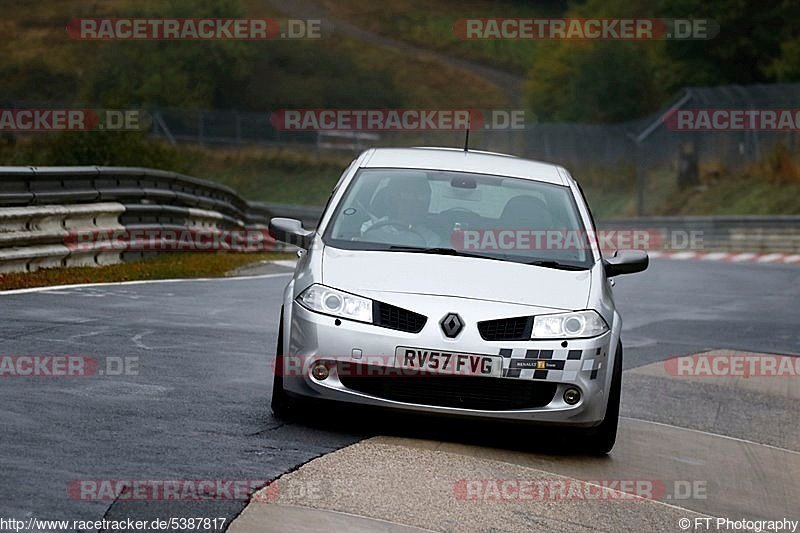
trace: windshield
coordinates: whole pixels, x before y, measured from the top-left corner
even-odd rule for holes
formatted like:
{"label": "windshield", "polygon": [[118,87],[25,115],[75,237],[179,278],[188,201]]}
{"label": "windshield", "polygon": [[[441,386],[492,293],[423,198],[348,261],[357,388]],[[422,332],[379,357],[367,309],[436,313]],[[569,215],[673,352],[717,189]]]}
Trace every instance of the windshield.
{"label": "windshield", "polygon": [[521,178],[435,170],[397,169],[361,169],[354,178],[337,207],[323,237],[327,245],[346,249],[365,250],[447,252],[457,255],[466,255],[526,263],[557,263],[561,265],[588,268],[592,263],[591,251],[570,188]]}

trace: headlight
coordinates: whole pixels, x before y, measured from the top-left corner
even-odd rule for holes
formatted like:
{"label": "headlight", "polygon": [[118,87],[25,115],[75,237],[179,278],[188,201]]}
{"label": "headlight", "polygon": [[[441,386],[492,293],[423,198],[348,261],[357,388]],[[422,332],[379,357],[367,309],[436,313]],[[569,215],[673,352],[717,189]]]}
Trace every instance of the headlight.
{"label": "headlight", "polygon": [[313,311],[325,314],[368,323],[372,323],[372,300],[361,297],[317,284],[313,284],[298,296],[297,301],[305,307]]}
{"label": "headlight", "polygon": [[584,338],[597,336],[608,331],[608,326],[601,316],[593,310],[566,313],[535,316],[532,334],[532,338]]}

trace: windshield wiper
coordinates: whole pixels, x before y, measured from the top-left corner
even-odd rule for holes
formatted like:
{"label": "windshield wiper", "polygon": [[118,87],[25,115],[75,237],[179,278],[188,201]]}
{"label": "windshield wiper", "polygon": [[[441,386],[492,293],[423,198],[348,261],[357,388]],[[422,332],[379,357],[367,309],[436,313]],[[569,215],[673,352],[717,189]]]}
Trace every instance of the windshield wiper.
{"label": "windshield wiper", "polygon": [[399,251],[445,255],[472,257],[490,259],[499,259],[499,258],[462,251],[453,248],[443,247],[422,247],[414,246],[390,245],[388,250],[395,251]]}
{"label": "windshield wiper", "polygon": [[550,268],[573,271],[586,270],[589,268],[583,266],[558,262],[553,260],[534,260],[536,261],[527,262],[524,264]]}
{"label": "windshield wiper", "polygon": [[[446,247],[426,247],[395,245],[389,245],[389,251],[398,251],[444,255],[470,257],[512,262],[521,262],[505,257],[501,257],[477,254]],[[565,263],[561,263],[553,260],[536,260],[529,262],[524,262],[524,264],[564,270],[573,271],[587,270],[588,268],[583,266]]]}

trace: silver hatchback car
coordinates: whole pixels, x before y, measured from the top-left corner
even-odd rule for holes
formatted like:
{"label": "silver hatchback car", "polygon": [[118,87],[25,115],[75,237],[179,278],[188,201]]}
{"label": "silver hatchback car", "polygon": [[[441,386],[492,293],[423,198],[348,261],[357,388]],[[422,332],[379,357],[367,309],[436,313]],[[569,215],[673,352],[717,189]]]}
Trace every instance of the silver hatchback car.
{"label": "silver hatchback car", "polygon": [[301,258],[283,296],[273,387],[272,410],[285,418],[315,400],[328,400],[410,411],[577,427],[586,437],[584,441],[590,453],[608,453],[616,442],[622,370],[621,319],[614,306],[611,277],[648,268],[648,254],[630,249],[602,257],[590,210],[577,183],[563,167],[500,154],[439,148],[369,149],[352,162],[335,186],[316,231],[305,230],[297,219],[273,218],[269,230],[276,239],[299,246]]}

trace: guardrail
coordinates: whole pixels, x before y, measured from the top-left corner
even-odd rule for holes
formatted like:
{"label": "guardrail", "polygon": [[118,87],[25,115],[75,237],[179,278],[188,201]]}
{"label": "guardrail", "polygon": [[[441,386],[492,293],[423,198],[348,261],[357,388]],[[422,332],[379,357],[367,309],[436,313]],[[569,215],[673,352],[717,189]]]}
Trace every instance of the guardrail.
{"label": "guardrail", "polygon": [[800,253],[800,215],[753,216],[691,216],[669,217],[647,217],[598,221],[599,230],[647,230],[655,249],[683,250],[688,249],[695,251],[723,252],[782,253]]}
{"label": "guardrail", "polygon": [[123,228],[118,221],[119,217],[125,210],[123,204],[109,202],[103,203],[62,206],[58,205],[2,208],[0,212],[0,272],[23,271],[64,266],[84,266],[113,263],[119,254],[89,247],[79,250],[72,250],[64,243],[71,231],[90,231],[103,228],[112,231]]}
{"label": "guardrail", "polygon": [[[169,248],[156,245],[144,250],[132,250],[126,243],[76,242],[75,235],[110,234],[117,232],[148,234],[172,230],[209,233],[215,235],[246,232],[252,249],[263,250],[266,245],[278,249],[285,249],[267,235],[268,222],[274,215],[300,219],[306,228],[316,227],[323,208],[246,201],[230,188],[211,182],[170,172],[143,168],[115,167],[0,167],[0,272],[24,271],[65,266],[85,266],[109,264],[150,255]],[[800,253],[800,216],[720,216],[704,217],[689,216],[685,217],[649,217],[599,221],[600,230],[645,230],[658,237],[650,240],[651,249],[679,249],[683,246],[699,246],[701,251],[780,253]],[[682,242],[675,243],[676,235],[681,235]],[[693,234],[700,238],[690,242]]]}
{"label": "guardrail", "polygon": [[246,232],[263,240],[269,238],[266,231],[269,219],[276,214],[266,205],[246,201],[230,188],[203,180],[170,172],[143,168],[115,167],[0,167],[0,272],[23,271],[64,266],[84,266],[110,264],[155,253],[160,249],[170,249],[151,244],[148,250],[131,251],[124,243],[76,242],[75,235],[114,235],[121,231],[151,235],[168,230],[188,230],[216,234],[235,231]]}

